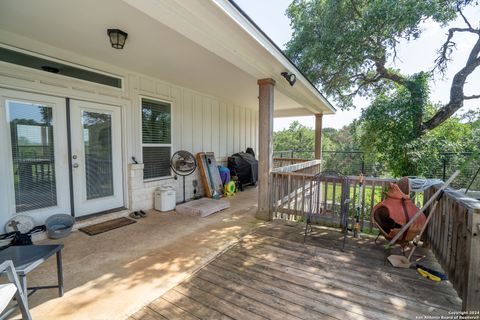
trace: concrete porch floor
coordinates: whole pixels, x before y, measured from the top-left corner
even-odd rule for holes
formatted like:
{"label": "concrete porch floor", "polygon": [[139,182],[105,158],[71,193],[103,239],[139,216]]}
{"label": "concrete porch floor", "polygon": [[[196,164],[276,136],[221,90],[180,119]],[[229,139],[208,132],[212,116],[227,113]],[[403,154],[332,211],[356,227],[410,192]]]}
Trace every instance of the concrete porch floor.
{"label": "concrete porch floor", "polygon": [[[30,310],[34,319],[86,319],[99,320],[124,319],[180,283],[187,277],[199,269],[221,252],[235,243],[261,222],[255,219],[257,204],[257,188],[249,188],[229,199],[231,203],[231,208],[204,218],[178,214],[174,212],[163,213],[151,210],[147,217],[134,224],[94,236],[89,236],[79,231],[74,232],[62,241],[44,240],[37,244],[64,243],[63,257],[65,292],[63,297],[58,297],[56,289],[40,290],[29,298]],[[53,257],[28,275],[28,286],[56,284],[56,271],[55,258]]]}

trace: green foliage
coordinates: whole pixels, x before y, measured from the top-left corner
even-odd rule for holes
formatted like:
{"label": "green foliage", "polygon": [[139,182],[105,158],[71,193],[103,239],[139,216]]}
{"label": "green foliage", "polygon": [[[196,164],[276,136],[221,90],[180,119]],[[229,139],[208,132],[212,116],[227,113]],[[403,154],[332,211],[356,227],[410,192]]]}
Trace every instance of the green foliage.
{"label": "green foliage", "polygon": [[457,169],[463,164],[465,158],[458,155],[460,152],[477,152],[480,147],[480,111],[468,113],[457,117],[451,117],[434,130],[428,132],[423,136],[410,144],[410,148],[416,152],[410,152],[411,160],[416,163],[416,168],[418,173],[424,176],[439,176],[439,173],[433,172],[431,168],[440,168],[443,157],[439,154],[443,151],[455,153],[456,155],[451,155],[448,159],[449,164]]}
{"label": "green foliage", "polygon": [[[427,108],[429,91],[427,82],[434,71],[444,74],[448,64],[456,47],[454,38],[456,34],[465,32],[479,36],[480,30],[477,23],[469,21],[462,11],[467,6],[480,4],[477,0],[294,0],[287,11],[294,33],[287,45],[287,54],[307,75],[316,84],[320,85],[327,96],[336,100],[340,108],[347,109],[353,106],[353,98],[357,96],[367,97],[375,101],[364,116],[374,122],[372,115],[390,115],[397,113],[405,118],[398,121],[387,120],[387,124],[376,133],[387,133],[388,129],[398,131],[399,127],[410,129],[400,131],[404,134],[398,142],[405,142],[413,146],[419,137],[436,128],[463,107],[465,99],[479,99],[480,95],[464,96],[464,86],[468,78],[480,65],[480,37],[472,47],[464,64],[452,78],[449,101],[442,106],[435,108],[436,112],[429,114]],[[427,20],[434,21],[442,25],[453,22],[459,16],[462,26],[448,28],[445,43],[439,44],[438,57],[431,63],[435,66],[426,66],[416,74],[408,75],[390,67],[395,60],[399,41],[419,39],[422,33],[422,23]],[[398,153],[403,153],[401,171],[416,169],[406,155],[408,146],[405,145],[402,151],[396,151],[391,157],[399,157]],[[391,101],[393,110],[388,111],[387,100]]]}
{"label": "green foliage", "polygon": [[362,96],[371,95],[372,89],[391,87],[391,82],[386,80],[402,81],[403,77],[395,70],[385,68],[386,63],[394,58],[396,46],[400,39],[417,39],[422,34],[421,22],[429,18],[442,24],[452,21],[457,15],[457,4],[463,7],[470,1],[443,0],[333,0],[294,0],[287,11],[294,32],[291,40],[287,45],[287,54],[293,59],[312,81],[321,85],[326,94],[336,99],[342,108],[352,107],[352,98],[357,94]]}
{"label": "green foliage", "polygon": [[358,121],[354,120],[352,123],[346,126],[339,130],[331,128],[324,128],[322,131],[322,140],[323,150],[332,151],[351,151],[358,150],[359,146],[358,139]]}
{"label": "green foliage", "polygon": [[[359,122],[355,120],[349,125],[339,130],[332,128],[324,128],[322,131],[322,148],[324,151],[324,168],[331,170],[335,170],[345,174],[358,174],[361,167],[361,156],[357,154],[341,153],[342,150],[348,152],[359,149],[359,135],[357,131],[360,129]],[[305,126],[296,121],[294,121],[289,128],[278,132],[274,132],[274,137],[273,141],[275,157],[290,157],[290,153],[275,153],[275,151],[294,151],[293,157],[307,159],[313,159],[314,155],[314,129]],[[340,151],[340,153],[336,153],[335,151]]]}
{"label": "green foliage", "polygon": [[[288,128],[274,133],[273,146],[274,151],[309,151],[309,156],[305,156],[308,158],[313,156],[315,131],[311,128],[304,126],[298,121],[293,121]],[[323,150],[334,151],[349,151],[358,149],[358,136],[356,132],[358,129],[358,121],[354,120],[351,124],[339,130],[332,128],[324,128],[322,131],[322,146]]]}
{"label": "green foliage", "polygon": [[401,39],[416,40],[422,34],[421,23],[428,19],[445,24],[455,19],[464,6],[477,3],[473,1],[441,0],[296,0],[290,6],[287,12],[294,30],[293,39],[287,44],[287,53],[314,82],[320,84],[327,95],[336,99],[342,109],[352,107],[352,99],[357,95],[370,97],[373,101],[368,108],[364,109],[360,120],[339,131],[324,131],[324,150],[360,150],[364,152],[367,162],[381,164],[382,174],[391,176],[416,175],[433,175],[431,167],[441,167],[441,152],[471,151],[479,145],[478,124],[478,114],[470,114],[468,119],[443,117],[437,124],[426,127],[424,120],[433,118],[443,107],[429,102],[429,81],[432,73],[422,71],[413,75],[403,75],[397,70],[388,68],[388,63],[395,58],[397,44]]}
{"label": "green foliage", "polygon": [[[412,97],[412,91],[399,86],[397,89],[380,95],[375,99],[371,105],[362,112],[361,123],[361,149],[365,152],[368,161],[387,164],[388,174],[397,177],[408,175],[414,175],[433,176],[432,168],[440,168],[442,159],[440,152],[473,152],[480,144],[480,113],[471,112],[461,117],[451,117],[435,129],[419,137],[415,133],[415,122],[419,112],[429,115],[435,113],[439,107],[431,104],[424,93],[421,103],[417,100],[419,96]],[[424,92],[428,80],[421,75],[411,83],[417,83],[419,90]]]}
{"label": "green foliage", "polygon": [[299,121],[295,121],[290,124],[289,128],[278,132],[274,132],[274,151],[295,150],[309,150],[307,151],[314,150],[314,130],[303,125],[298,122]]}
{"label": "green foliage", "polygon": [[[322,134],[324,168],[350,175],[355,175],[360,172],[362,156],[355,154],[345,154],[341,151],[363,151],[366,164],[373,164],[367,170],[369,175],[392,177],[399,177],[407,175],[413,175],[442,178],[443,152],[449,152],[456,153],[477,151],[480,147],[480,111],[471,111],[461,116],[452,117],[436,128],[417,138],[412,138],[412,119],[417,111],[411,100],[411,96],[409,90],[401,89],[382,94],[369,108],[365,109],[360,120],[356,120],[342,129],[324,128]],[[306,152],[295,152],[295,157],[304,158],[312,158],[314,146],[314,130],[294,121],[288,129],[274,133],[274,151],[308,151]],[[463,163],[464,157],[453,155],[448,158],[449,165],[456,167]],[[433,105],[426,100],[423,111],[428,115],[436,112],[438,106]],[[331,151],[340,151],[336,153]]]}
{"label": "green foliage", "polygon": [[[361,120],[363,126],[362,143],[362,148],[371,159],[383,163],[387,163],[395,175],[401,175],[404,173],[416,174],[415,163],[409,156],[416,150],[412,150],[412,143],[417,137],[415,123],[419,114],[426,112],[428,99],[424,96],[428,95],[428,87],[427,83],[428,79],[424,74],[420,74],[409,79],[410,85],[414,90],[409,90],[405,87],[397,86],[396,90],[391,90],[378,95],[377,97],[369,107],[363,110]],[[416,96],[411,93],[416,91]]]}

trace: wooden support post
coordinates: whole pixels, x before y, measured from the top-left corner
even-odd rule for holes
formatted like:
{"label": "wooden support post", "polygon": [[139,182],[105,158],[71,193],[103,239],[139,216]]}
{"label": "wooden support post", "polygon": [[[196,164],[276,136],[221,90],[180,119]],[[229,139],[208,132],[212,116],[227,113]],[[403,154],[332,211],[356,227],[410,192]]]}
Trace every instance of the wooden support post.
{"label": "wooden support post", "polygon": [[315,114],[315,159],[321,159],[322,155],[322,125],[323,115],[324,114],[320,113],[319,114]]}
{"label": "wooden support post", "polygon": [[476,208],[468,212],[468,219],[471,219],[471,228],[466,228],[468,229],[466,254],[468,258],[466,268],[466,274],[464,294],[462,298],[462,311],[469,311],[478,312],[480,309],[480,254],[479,256],[480,248],[480,208]]}
{"label": "wooden support post", "polygon": [[259,143],[258,158],[259,158],[258,177],[258,205],[257,218],[267,221],[271,220],[270,182],[271,178],[270,173],[273,166],[273,121],[274,99],[274,91],[275,81],[272,79],[269,78],[257,80],[259,87],[259,135],[258,139]]}

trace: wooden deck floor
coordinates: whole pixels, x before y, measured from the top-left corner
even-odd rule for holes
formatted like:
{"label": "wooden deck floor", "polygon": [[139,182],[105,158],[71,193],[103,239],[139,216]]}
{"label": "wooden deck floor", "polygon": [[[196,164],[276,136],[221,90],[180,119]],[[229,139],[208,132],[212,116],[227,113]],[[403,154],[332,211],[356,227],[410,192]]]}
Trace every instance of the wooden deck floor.
{"label": "wooden deck floor", "polygon": [[[130,320],[174,319],[343,319],[416,319],[420,316],[447,315],[449,311],[460,310],[461,302],[449,281],[438,283],[423,278],[413,269],[396,269],[384,263],[384,252],[381,244],[375,244],[371,238],[356,239],[348,238],[345,251],[341,251],[342,235],[336,231],[324,228],[315,228],[312,236],[303,244],[302,225],[277,222],[262,227],[222,254],[187,280],[131,316]],[[429,251],[417,250],[423,255],[422,264],[439,269]]]}

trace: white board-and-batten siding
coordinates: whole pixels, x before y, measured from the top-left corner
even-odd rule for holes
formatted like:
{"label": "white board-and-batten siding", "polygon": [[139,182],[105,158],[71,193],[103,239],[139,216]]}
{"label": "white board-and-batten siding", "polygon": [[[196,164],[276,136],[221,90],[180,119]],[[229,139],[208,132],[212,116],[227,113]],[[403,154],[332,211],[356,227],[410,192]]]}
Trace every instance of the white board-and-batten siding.
{"label": "white board-and-batten siding", "polygon": [[[143,174],[131,164],[131,156],[142,162],[141,115],[141,97],[170,102],[172,106],[172,153],[178,150],[186,150],[195,154],[202,151],[215,153],[218,162],[226,164],[227,157],[236,152],[243,151],[250,147],[257,151],[258,121],[257,106],[244,106],[231,101],[172,84],[165,81],[115,67],[93,60],[79,58],[78,63],[110,73],[121,76],[123,80],[123,89],[109,87],[28,68],[0,62],[0,87],[22,91],[120,106],[122,110],[122,158],[123,162],[125,206],[133,210],[153,208],[153,191],[159,186],[166,184],[175,184],[177,191],[177,201],[181,201],[183,197],[182,179],[165,178],[152,181],[143,181]],[[186,179],[186,199],[193,198],[193,189],[192,180],[198,180],[198,195],[204,194],[200,175],[196,172]]]}
{"label": "white board-and-batten siding", "polygon": [[[172,136],[173,152],[180,150],[186,150],[194,154],[201,152],[215,152],[218,163],[226,165],[227,158],[234,153],[244,151],[249,147],[257,151],[258,119],[258,112],[253,109],[194,91],[189,89],[176,86],[169,86],[163,83],[156,85],[142,78],[137,90],[139,96],[155,98],[172,103]],[[153,195],[156,188],[161,185],[175,183],[177,191],[177,202],[183,201],[183,179],[179,176],[176,181],[169,179],[144,182],[143,190],[132,190],[132,209],[147,209],[153,205]],[[186,179],[186,200],[194,197],[193,179],[198,181],[197,195],[204,195],[204,190],[198,170]],[[141,155],[141,144],[139,144],[140,149],[135,152]],[[136,114],[140,116],[140,111]]]}

